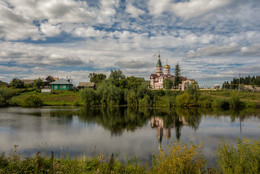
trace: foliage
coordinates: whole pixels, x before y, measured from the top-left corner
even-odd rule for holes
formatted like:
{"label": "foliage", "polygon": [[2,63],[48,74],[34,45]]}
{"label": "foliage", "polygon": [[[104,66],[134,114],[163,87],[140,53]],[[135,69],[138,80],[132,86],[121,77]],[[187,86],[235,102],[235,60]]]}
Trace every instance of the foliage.
{"label": "foliage", "polygon": [[239,108],[243,107],[243,104],[240,100],[239,96],[237,92],[233,91],[231,95],[230,102],[230,107],[235,108]]}
{"label": "foliage", "polygon": [[122,71],[118,69],[119,70],[112,70],[110,71],[110,75],[108,79],[109,81],[113,83],[113,85],[119,86],[119,82],[120,80],[125,78],[125,74],[124,76]]}
{"label": "foliage", "polygon": [[192,106],[190,105],[194,103],[190,103],[193,101],[191,101],[191,97],[188,92],[184,92],[183,94],[177,96],[176,99],[176,105],[178,106],[187,107]]}
{"label": "foliage", "polygon": [[31,157],[24,157],[15,152],[8,157],[3,154],[0,157],[0,173],[72,173],[76,174],[91,173],[113,173],[117,174],[126,173],[146,173],[145,168],[137,164],[137,162],[129,163],[126,166],[117,159],[114,159],[113,153],[106,163],[104,155],[98,155],[92,158],[81,157],[81,158],[78,157],[71,159],[68,157],[61,157],[60,159],[54,158],[54,153],[49,157],[41,156],[39,151],[35,156]]}
{"label": "foliage", "polygon": [[139,99],[139,106],[144,107],[151,106],[151,104],[152,100],[151,100],[149,95],[145,95],[142,99]]}
{"label": "foliage", "polygon": [[230,106],[229,101],[225,99],[215,99],[214,101],[213,99],[212,107],[223,108],[224,109],[228,109]]}
{"label": "foliage", "polygon": [[187,91],[182,94],[177,96],[176,98],[176,102],[177,106],[188,107],[196,106],[200,105],[198,103],[200,102],[198,102],[200,95],[200,91],[199,93],[198,86],[195,84],[191,84],[190,86],[189,84],[188,90],[189,91]]}
{"label": "foliage", "polygon": [[177,63],[175,67],[175,75],[174,84],[173,84],[176,89],[181,82],[181,77],[180,70],[181,72],[179,64]]}
{"label": "foliage", "polygon": [[39,88],[43,86],[43,81],[41,79],[37,79],[33,81],[33,86]]}
{"label": "foliage", "polygon": [[198,101],[198,106],[199,106],[203,108],[211,108],[212,106],[213,101],[212,97],[208,96],[206,96],[200,95]]}
{"label": "foliage", "polygon": [[16,88],[24,88],[24,82],[23,82],[19,79],[18,78],[14,78],[11,82],[10,85],[11,87]]}
{"label": "foliage", "polygon": [[12,97],[16,94],[15,91],[11,90],[13,89],[5,88],[0,88],[0,107],[3,107],[8,105],[9,103],[9,99],[11,99],[11,97]]}
{"label": "foliage", "polygon": [[223,173],[231,173],[242,174],[246,173],[249,174],[260,173],[260,138],[258,141],[250,140],[246,138],[242,140],[238,138],[236,147],[228,143],[223,142],[221,146],[218,146],[218,163]]}
{"label": "foliage", "polygon": [[165,78],[167,79],[164,79],[163,84],[164,89],[171,89],[173,85],[173,81],[169,78]]}
{"label": "foliage", "polygon": [[7,87],[8,85],[8,84],[0,80],[0,87]]}
{"label": "foliage", "polygon": [[94,82],[95,84],[99,84],[100,83],[104,80],[106,79],[106,75],[104,74],[102,74],[90,73],[88,77],[89,77],[90,81],[90,82]]}
{"label": "foliage", "polygon": [[238,89],[239,85],[239,81],[240,79],[240,83],[240,84],[247,85],[253,85],[260,86],[260,76],[248,76],[246,77],[242,77],[239,79],[239,78],[234,78],[230,81],[231,82],[227,81],[223,83],[223,87],[226,89]]}
{"label": "foliage", "polygon": [[153,167],[153,173],[202,173],[206,161],[205,160],[201,154],[201,149],[202,147],[198,145],[194,145],[190,143],[189,145],[182,143],[175,142],[169,146],[169,152],[167,153],[161,151],[161,154],[155,158],[155,164]]}
{"label": "foliage", "polygon": [[196,83],[193,83],[189,85],[188,88],[188,93],[191,97],[192,101],[193,99],[194,101],[197,105],[197,102],[199,98],[200,94],[199,87]]}
{"label": "foliage", "polygon": [[96,91],[92,90],[94,89],[86,88],[88,89],[84,88],[86,89],[81,89],[80,91],[80,95],[81,99],[85,105],[90,106],[92,106],[98,103],[98,95],[97,97]]}
{"label": "foliage", "polygon": [[104,81],[99,87],[97,90],[97,93],[100,99],[100,104],[103,105],[118,105],[122,103],[124,94],[122,90],[114,85],[109,81]]}
{"label": "foliage", "polygon": [[121,89],[125,89],[132,90],[136,91],[138,87],[142,85],[144,83],[144,79],[143,78],[139,78],[132,76],[129,77],[120,79],[119,82],[119,86]]}
{"label": "foliage", "polygon": [[137,106],[138,102],[137,100],[136,93],[132,90],[130,90],[127,95],[127,105],[130,106]]}
{"label": "foliage", "polygon": [[25,98],[23,100],[20,104],[22,105],[20,106],[27,107],[39,107],[43,105],[43,103],[42,99],[35,95],[30,95]]}

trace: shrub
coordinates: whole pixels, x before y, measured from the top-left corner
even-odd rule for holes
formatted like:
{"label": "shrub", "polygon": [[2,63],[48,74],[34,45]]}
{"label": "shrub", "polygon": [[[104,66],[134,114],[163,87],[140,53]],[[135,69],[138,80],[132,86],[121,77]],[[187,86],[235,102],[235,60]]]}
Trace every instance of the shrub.
{"label": "shrub", "polygon": [[241,102],[239,96],[237,92],[232,92],[230,102],[230,107],[234,108],[238,108],[243,107],[243,102]]}
{"label": "shrub", "polygon": [[194,145],[190,143],[189,145],[182,143],[175,142],[169,146],[169,152],[167,153],[160,151],[160,155],[155,157],[153,169],[154,173],[203,173],[203,169],[206,162],[201,154],[201,146],[197,145]]}
{"label": "shrub", "polygon": [[20,104],[21,106],[26,107],[38,107],[43,106],[43,102],[42,99],[34,95],[30,95],[30,96],[25,97]]}
{"label": "shrub", "polygon": [[210,108],[212,106],[212,102],[213,102],[212,98],[208,96],[205,96],[201,95],[198,100],[198,105],[204,108]]}
{"label": "shrub", "polygon": [[245,104],[245,108],[256,108],[256,103],[255,102],[247,101],[243,103]]}
{"label": "shrub", "polygon": [[215,99],[212,104],[213,107],[221,108],[226,109],[228,109],[230,104],[229,105],[229,101],[224,99]]}
{"label": "shrub", "polygon": [[97,102],[97,97],[98,99],[96,92],[92,89],[88,88],[86,89],[81,89],[80,91],[80,95],[81,99],[84,103],[84,104],[88,106],[92,106],[96,104]]}
{"label": "shrub", "polygon": [[171,89],[173,85],[173,81],[169,78],[165,78],[167,79],[164,79],[163,84],[164,89]]}
{"label": "shrub", "polygon": [[0,88],[0,107],[3,107],[9,105],[9,99],[16,94],[15,93],[13,90],[12,90],[8,88]]}
{"label": "shrub", "polygon": [[130,106],[137,106],[137,98],[135,92],[131,90],[131,92],[130,90],[127,94],[127,105]]}
{"label": "shrub", "polygon": [[251,141],[246,138],[242,140],[238,138],[236,147],[230,144],[224,143],[220,146],[218,146],[218,163],[223,173],[236,173],[240,174],[245,173],[249,173],[253,174],[256,173],[260,173],[260,140],[256,141],[253,140]]}
{"label": "shrub", "polygon": [[139,99],[139,106],[150,106],[151,104],[151,100],[149,96],[150,95],[145,95],[143,99]]}

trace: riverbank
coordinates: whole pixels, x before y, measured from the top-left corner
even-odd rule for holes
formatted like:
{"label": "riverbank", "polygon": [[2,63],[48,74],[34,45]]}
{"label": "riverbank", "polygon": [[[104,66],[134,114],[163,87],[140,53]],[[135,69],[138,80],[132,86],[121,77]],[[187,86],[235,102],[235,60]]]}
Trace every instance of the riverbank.
{"label": "riverbank", "polygon": [[60,156],[60,158],[56,158],[54,152],[50,157],[41,155],[39,151],[34,157],[27,157],[20,155],[17,149],[17,145],[14,146],[13,154],[6,156],[3,153],[0,157],[0,173],[78,173],[119,173],[117,174],[126,173],[145,173],[149,174],[158,173],[156,174],[165,173],[217,173],[235,173],[239,174],[246,173],[259,173],[260,171],[259,165],[260,161],[260,140],[256,141],[245,138],[244,140],[238,139],[236,146],[225,142],[218,146],[218,153],[217,157],[218,161],[214,168],[207,168],[207,162],[201,153],[202,145],[186,144],[179,142],[175,142],[170,145],[167,153],[161,150],[160,155],[154,155],[152,164],[150,165],[138,163],[137,159],[134,158],[126,163],[120,162],[116,156],[111,153],[111,157],[98,154],[93,157],[80,157],[70,158],[67,156]]}
{"label": "riverbank", "polygon": [[[245,92],[223,91],[199,91],[199,96],[194,100],[194,94],[187,93],[180,91],[154,90],[150,92],[152,93],[153,99],[150,103],[144,102],[141,104],[149,105],[152,103],[153,106],[159,106],[168,107],[169,105],[173,106],[188,107],[203,107],[207,108],[214,107],[232,107],[232,98],[236,102],[238,102],[233,105],[244,105],[241,107],[246,108],[248,107],[253,108],[255,107],[260,108],[260,93]],[[79,91],[54,91],[51,93],[42,93],[38,90],[29,90],[20,92],[8,99],[8,104],[11,106],[22,106],[23,101],[30,96],[37,97],[42,101],[42,106],[81,106],[85,105],[84,101],[83,101]],[[138,102],[135,103],[138,105]]]}

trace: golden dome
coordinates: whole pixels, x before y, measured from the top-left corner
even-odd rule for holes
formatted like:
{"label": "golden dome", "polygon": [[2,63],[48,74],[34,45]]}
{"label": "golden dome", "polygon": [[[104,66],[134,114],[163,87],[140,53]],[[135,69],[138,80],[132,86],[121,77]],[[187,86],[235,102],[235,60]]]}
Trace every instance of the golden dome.
{"label": "golden dome", "polygon": [[170,68],[170,66],[168,64],[163,67],[165,68]]}

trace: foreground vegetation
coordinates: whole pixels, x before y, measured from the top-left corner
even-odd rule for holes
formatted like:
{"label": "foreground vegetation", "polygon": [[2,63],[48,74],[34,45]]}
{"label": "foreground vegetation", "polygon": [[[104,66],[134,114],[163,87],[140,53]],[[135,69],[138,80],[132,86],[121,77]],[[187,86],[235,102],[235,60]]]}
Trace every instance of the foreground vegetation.
{"label": "foreground vegetation", "polygon": [[198,145],[181,143],[182,142],[175,142],[170,145],[168,153],[161,151],[159,155],[154,155],[152,164],[148,165],[140,164],[135,160],[125,163],[120,162],[117,157],[112,154],[109,159],[102,155],[97,155],[91,158],[81,157],[70,158],[68,157],[55,158],[53,152],[51,157],[41,156],[39,151],[34,157],[24,157],[17,152],[17,145],[12,154],[6,157],[3,153],[0,157],[0,173],[78,173],[119,173],[117,174],[126,173],[199,173],[234,173],[238,174],[249,173],[260,173],[260,141],[251,140],[251,141],[245,138],[244,140],[238,139],[237,145],[235,146],[229,143],[222,143],[218,148],[217,164],[218,166],[214,168],[207,168],[207,164],[205,159],[201,153],[202,146]]}

